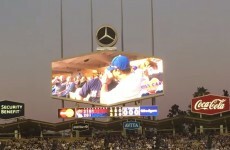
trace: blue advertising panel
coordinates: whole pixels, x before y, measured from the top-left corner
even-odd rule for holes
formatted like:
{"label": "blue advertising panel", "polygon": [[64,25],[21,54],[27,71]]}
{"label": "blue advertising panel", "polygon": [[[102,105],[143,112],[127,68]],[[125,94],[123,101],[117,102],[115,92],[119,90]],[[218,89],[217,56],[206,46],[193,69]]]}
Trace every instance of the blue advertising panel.
{"label": "blue advertising panel", "polygon": [[150,106],[140,106],[140,116],[158,116],[158,106],[157,105],[154,105]]}

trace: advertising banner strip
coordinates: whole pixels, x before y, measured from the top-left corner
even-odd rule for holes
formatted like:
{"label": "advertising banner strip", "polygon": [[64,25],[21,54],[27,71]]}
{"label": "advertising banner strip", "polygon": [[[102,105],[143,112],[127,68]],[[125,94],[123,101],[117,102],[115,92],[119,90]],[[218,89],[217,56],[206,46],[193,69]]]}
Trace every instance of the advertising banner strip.
{"label": "advertising banner strip", "polygon": [[63,108],[58,110],[58,117],[61,118],[94,118],[113,117],[125,117],[144,116],[158,116],[158,106],[154,105],[152,106],[146,106],[128,107],[100,107],[82,108]]}

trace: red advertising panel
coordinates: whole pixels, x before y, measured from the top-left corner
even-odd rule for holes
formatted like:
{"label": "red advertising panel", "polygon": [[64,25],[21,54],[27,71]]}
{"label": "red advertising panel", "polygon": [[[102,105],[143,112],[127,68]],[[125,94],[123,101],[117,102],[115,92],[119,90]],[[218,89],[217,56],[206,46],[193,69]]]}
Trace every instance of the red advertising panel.
{"label": "red advertising panel", "polygon": [[229,97],[213,95],[204,95],[206,96],[197,97],[192,99],[191,111],[195,113],[205,114],[208,115],[212,115],[221,113],[226,112],[230,110],[229,101]]}

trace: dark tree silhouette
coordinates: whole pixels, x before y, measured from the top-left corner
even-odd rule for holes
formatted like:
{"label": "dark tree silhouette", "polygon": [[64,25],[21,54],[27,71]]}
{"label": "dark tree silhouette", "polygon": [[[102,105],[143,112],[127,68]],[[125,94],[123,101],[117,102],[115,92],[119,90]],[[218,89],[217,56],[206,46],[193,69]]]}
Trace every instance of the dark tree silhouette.
{"label": "dark tree silhouette", "polygon": [[[187,115],[186,111],[184,111],[180,110],[178,105],[177,104],[173,104],[175,105],[171,106],[171,109],[169,109],[169,114],[166,116],[170,118],[178,116],[183,116]],[[174,127],[177,133],[185,133],[185,124],[182,122],[176,122],[178,121],[174,122],[175,124],[175,126]]]}
{"label": "dark tree silhouette", "polygon": [[223,92],[223,96],[229,97],[229,95],[228,91],[224,89]]}
{"label": "dark tree silhouette", "polygon": [[186,115],[186,111],[184,111],[180,110],[178,105],[177,104],[173,104],[175,105],[171,106],[171,110],[170,108],[169,113],[167,116],[168,117],[174,117],[180,115]]}
{"label": "dark tree silhouette", "polygon": [[[224,89],[223,92],[223,96],[229,97],[229,95],[228,91]],[[223,116],[227,116],[230,115],[230,111],[229,111],[222,113]]]}
{"label": "dark tree silhouette", "polygon": [[198,87],[196,92],[194,92],[193,97],[197,97],[207,95],[211,93],[207,91],[209,90],[205,89],[202,85],[202,87]]}

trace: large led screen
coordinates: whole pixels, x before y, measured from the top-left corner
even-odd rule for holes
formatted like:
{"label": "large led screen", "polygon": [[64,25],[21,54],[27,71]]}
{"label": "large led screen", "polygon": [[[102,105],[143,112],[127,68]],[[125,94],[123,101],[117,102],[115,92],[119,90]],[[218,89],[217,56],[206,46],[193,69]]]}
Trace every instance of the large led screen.
{"label": "large led screen", "polygon": [[52,62],[52,69],[51,92],[52,98],[71,101],[75,101],[79,103],[85,103],[104,106],[114,106],[119,104],[123,104],[135,101],[163,95],[164,91],[163,84],[163,63],[162,59],[156,58],[151,56],[147,56],[119,51],[99,51],[92,53],[72,58],[64,59]]}

